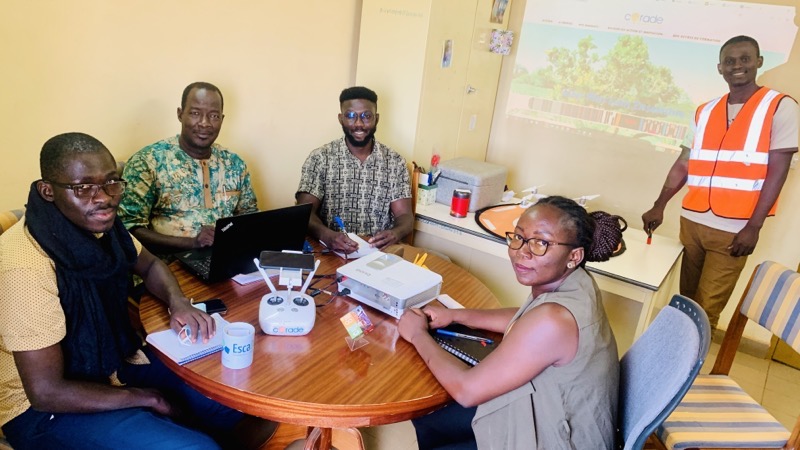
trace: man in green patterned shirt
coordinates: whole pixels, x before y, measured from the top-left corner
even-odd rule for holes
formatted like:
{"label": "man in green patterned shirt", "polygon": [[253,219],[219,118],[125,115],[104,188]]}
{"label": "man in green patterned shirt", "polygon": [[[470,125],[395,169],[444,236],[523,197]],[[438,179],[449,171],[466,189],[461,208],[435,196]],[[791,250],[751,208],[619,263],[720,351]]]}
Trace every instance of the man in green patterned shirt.
{"label": "man in green patterned shirt", "polygon": [[[312,151],[303,165],[300,183],[296,193],[297,203],[311,203],[313,208],[309,225],[309,233],[333,249],[344,253],[352,253],[358,250],[358,244],[340,230],[370,236],[369,242],[371,246],[381,249],[402,239],[412,231],[413,221],[409,172],[403,157],[374,138],[379,118],[377,111],[377,93],[365,87],[351,87],[342,91],[339,98],[341,111],[338,118],[344,132],[344,136]],[[341,219],[342,225],[335,225],[335,218]]]}
{"label": "man in green patterned shirt", "polygon": [[214,223],[219,218],[257,211],[257,201],[246,165],[238,155],[215,143],[223,122],[223,97],[220,90],[211,83],[195,82],[185,88],[177,115],[182,126],[180,135],[171,137],[143,148],[131,157],[125,166],[123,177],[129,184],[119,208],[119,214],[123,222],[133,235],[154,253],[165,254],[185,249],[213,246]]}

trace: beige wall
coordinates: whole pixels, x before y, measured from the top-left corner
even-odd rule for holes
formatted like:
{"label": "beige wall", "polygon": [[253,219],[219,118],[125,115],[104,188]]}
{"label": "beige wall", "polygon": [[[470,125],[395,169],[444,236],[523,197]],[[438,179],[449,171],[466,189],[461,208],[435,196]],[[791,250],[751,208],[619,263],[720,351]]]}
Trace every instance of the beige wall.
{"label": "beige wall", "polygon": [[176,113],[183,87],[199,79],[217,84],[225,95],[225,122],[218,142],[239,153],[249,164],[262,209],[292,204],[302,162],[310,150],[342,134],[337,120],[339,91],[354,83],[361,4],[360,0],[308,0],[301,3],[270,0],[238,0],[230,2],[195,0],[112,2],[101,0],[5,0],[0,18],[0,84],[3,88],[0,112],[0,159],[0,210],[18,207],[25,203],[29,183],[38,177],[38,154],[44,141],[56,134],[68,131],[85,131],[103,141],[118,159],[126,159],[142,146],[179,132]]}
{"label": "beige wall", "polygon": [[356,83],[368,86],[378,93],[378,111],[381,115],[377,133],[378,139],[402,155],[410,163],[413,159],[415,134],[420,113],[419,106],[425,60],[425,51],[430,26],[431,0],[364,0],[360,34],[366,37],[359,43],[358,58],[362,62],[357,69]]}
{"label": "beige wall", "polygon": [[[414,161],[427,168],[434,153],[439,154],[443,160],[464,156],[482,160],[485,156],[502,56],[489,52],[490,33],[493,28],[505,28],[504,24],[489,23],[489,18],[494,0],[364,0],[359,47],[357,81],[378,90],[381,119],[378,134],[379,139],[404,156],[409,162]],[[452,41],[452,55],[449,66],[443,67],[443,50],[447,40]],[[474,91],[467,95],[467,86],[471,86]]]}

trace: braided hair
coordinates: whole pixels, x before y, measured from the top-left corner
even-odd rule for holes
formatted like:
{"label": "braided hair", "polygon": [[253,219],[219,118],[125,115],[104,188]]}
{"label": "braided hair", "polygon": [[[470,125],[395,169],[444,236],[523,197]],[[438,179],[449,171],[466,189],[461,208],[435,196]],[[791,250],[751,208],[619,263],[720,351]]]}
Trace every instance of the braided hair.
{"label": "braided hair", "polygon": [[588,260],[599,262],[608,260],[618,249],[622,241],[622,233],[627,227],[627,223],[621,216],[612,215],[602,211],[595,211],[589,214],[595,220],[596,226],[593,244],[591,248],[591,255],[593,259]]}
{"label": "braided hair", "polygon": [[600,211],[588,213],[586,209],[573,200],[562,196],[551,196],[541,199],[527,210],[530,211],[534,208],[541,205],[549,205],[558,209],[563,213],[560,223],[562,227],[571,231],[575,234],[575,243],[584,249],[584,260],[579,264],[582,268],[587,261],[594,262],[607,261],[619,247],[622,240],[622,232],[627,228],[627,224],[623,218]]}

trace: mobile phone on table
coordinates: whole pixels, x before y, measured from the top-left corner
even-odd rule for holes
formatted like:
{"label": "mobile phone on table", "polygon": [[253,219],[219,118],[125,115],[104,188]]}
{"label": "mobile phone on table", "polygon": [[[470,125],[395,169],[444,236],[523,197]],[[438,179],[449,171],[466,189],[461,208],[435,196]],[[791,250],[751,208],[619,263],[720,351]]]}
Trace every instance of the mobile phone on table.
{"label": "mobile phone on table", "polygon": [[219,313],[223,315],[227,312],[227,307],[221,299],[216,298],[194,303],[196,305],[201,304],[205,305],[205,310],[207,314]]}
{"label": "mobile phone on table", "polygon": [[261,251],[259,263],[262,268],[271,269],[298,269],[310,271],[314,269],[315,263],[313,254],[308,254],[288,252],[268,251]]}

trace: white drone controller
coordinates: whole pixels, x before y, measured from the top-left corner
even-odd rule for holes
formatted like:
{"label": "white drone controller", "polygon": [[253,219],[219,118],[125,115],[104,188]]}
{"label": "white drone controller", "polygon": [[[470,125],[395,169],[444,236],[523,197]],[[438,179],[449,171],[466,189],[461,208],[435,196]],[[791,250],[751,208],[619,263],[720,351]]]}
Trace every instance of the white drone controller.
{"label": "white drone controller", "polygon": [[257,257],[254,262],[270,290],[268,294],[262,297],[259,309],[259,323],[265,334],[283,336],[302,336],[310,332],[314,325],[316,316],[316,306],[313,298],[305,293],[308,288],[321,261],[316,259],[314,269],[309,274],[300,291],[292,291],[291,280],[287,290],[278,291],[270,280],[267,274],[261,266]]}

